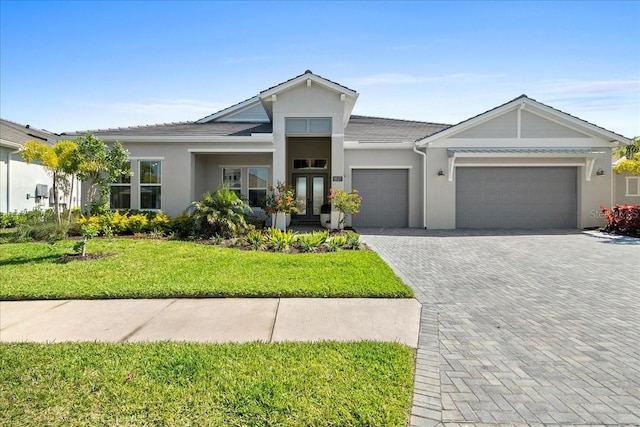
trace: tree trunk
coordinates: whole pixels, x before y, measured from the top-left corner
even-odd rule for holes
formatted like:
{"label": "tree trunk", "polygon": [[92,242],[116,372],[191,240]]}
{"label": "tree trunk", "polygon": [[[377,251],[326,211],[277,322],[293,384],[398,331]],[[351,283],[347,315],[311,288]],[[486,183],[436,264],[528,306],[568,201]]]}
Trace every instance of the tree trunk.
{"label": "tree trunk", "polygon": [[53,175],[53,188],[54,208],[54,212],[57,224],[59,227],[61,222],[59,205],[58,188],[58,174],[54,172]]}
{"label": "tree trunk", "polygon": [[71,221],[71,215],[73,196],[74,185],[75,179],[75,175],[72,175],[71,178],[70,192],[69,196],[68,213],[68,217],[67,219],[70,224]]}

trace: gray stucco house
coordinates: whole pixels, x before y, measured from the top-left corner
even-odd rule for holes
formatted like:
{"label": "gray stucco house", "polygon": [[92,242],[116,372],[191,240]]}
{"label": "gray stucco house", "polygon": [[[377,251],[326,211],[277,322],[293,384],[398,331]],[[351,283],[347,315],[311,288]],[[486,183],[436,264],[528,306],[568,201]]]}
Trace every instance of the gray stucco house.
{"label": "gray stucco house", "polygon": [[[35,140],[50,145],[54,144],[59,140],[59,136],[51,132],[34,128],[29,125],[24,125],[0,118],[0,212],[6,213],[37,209],[45,209],[53,206],[53,199],[52,195],[53,187],[52,177],[43,166],[36,163],[30,164],[24,162],[18,150],[21,145],[30,140]],[[75,207],[79,202],[78,190],[76,190],[73,202]]]}
{"label": "gray stucco house", "polygon": [[[193,122],[91,131],[107,142],[119,140],[130,151],[134,177],[112,186],[112,208],[160,209],[175,216],[207,191],[215,191],[225,182],[254,205],[259,205],[269,186],[279,181],[290,183],[296,189],[300,211],[294,221],[316,221],[330,188],[358,189],[364,200],[359,215],[352,219],[352,226],[405,227],[423,227],[431,229],[475,228],[584,228],[601,226],[603,222],[599,206],[613,204],[612,147],[631,142],[627,138],[536,101],[524,95],[455,125],[351,115],[359,94],[352,89],[308,71],[263,91],[249,99]],[[338,225],[335,211],[332,215],[332,226]]]}

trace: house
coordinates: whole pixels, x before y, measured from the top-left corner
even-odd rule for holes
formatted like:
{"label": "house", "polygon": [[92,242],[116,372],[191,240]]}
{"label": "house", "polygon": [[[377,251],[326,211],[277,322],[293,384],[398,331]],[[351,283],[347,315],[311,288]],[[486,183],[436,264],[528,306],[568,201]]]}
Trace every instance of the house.
{"label": "house", "polygon": [[[42,209],[53,207],[53,178],[42,165],[36,163],[28,164],[23,160],[18,150],[21,145],[30,140],[35,140],[51,145],[55,144],[58,140],[58,135],[45,130],[36,129],[28,125],[23,125],[4,119],[0,119],[0,212],[19,212],[27,210]],[[75,202],[80,201],[76,191]]]}
{"label": "house", "polygon": [[[133,177],[112,185],[112,208],[159,209],[176,216],[194,200],[226,183],[255,206],[259,205],[269,186],[279,181],[294,185],[300,210],[294,219],[301,222],[317,220],[330,188],[358,189],[363,199],[360,214],[351,220],[354,227],[423,227],[431,229],[474,228],[579,228],[596,227],[603,224],[599,206],[612,204],[612,147],[630,142],[627,138],[536,101],[524,95],[455,125],[351,115],[359,94],[352,89],[308,71],[263,91],[253,97],[196,121],[148,126],[91,131],[106,142],[119,141],[131,152]],[[332,226],[337,226],[337,212],[332,212]]]}

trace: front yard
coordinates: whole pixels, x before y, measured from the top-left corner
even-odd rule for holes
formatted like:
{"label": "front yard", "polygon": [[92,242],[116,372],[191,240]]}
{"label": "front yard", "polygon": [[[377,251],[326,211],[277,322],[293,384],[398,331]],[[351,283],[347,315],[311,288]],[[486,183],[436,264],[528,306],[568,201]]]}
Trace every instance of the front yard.
{"label": "front yard", "polygon": [[0,352],[0,425],[141,425],[284,426],[403,426],[407,423],[413,387],[413,350],[399,344],[362,342],[358,343],[266,344],[261,343],[213,345],[165,342],[146,344],[1,344]]}
{"label": "front yard", "polygon": [[60,256],[73,253],[73,241],[62,241],[52,245],[45,243],[17,243],[0,245],[0,300],[41,299],[157,298],[190,297],[413,297],[412,292],[374,252],[365,250],[326,253],[292,254],[246,251],[180,241],[124,238],[101,238],[89,241],[89,252],[112,254],[99,259],[63,262]]}

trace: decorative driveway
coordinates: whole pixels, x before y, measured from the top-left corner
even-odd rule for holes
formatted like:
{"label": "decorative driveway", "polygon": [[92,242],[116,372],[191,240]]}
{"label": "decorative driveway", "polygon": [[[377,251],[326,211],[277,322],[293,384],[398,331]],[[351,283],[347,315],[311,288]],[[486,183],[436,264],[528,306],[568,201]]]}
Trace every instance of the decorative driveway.
{"label": "decorative driveway", "polygon": [[610,238],[596,232],[583,233],[579,231],[501,232],[491,233],[458,231],[444,232],[409,229],[360,229],[363,241],[373,247],[414,290],[418,299],[423,305],[416,370],[416,379],[411,424],[415,426],[501,425],[590,425],[640,425],[640,239]]}

